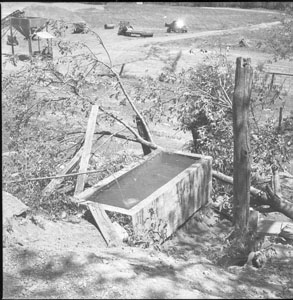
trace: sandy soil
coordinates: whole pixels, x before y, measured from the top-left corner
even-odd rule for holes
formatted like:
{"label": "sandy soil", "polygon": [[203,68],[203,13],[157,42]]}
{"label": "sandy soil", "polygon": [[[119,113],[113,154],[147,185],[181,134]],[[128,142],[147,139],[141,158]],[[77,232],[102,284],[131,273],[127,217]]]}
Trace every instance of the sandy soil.
{"label": "sandy soil", "polygon": [[65,298],[69,299],[92,298],[96,299],[113,298],[123,299],[152,298],[192,298],[196,299],[203,298],[293,298],[292,268],[288,268],[293,262],[293,256],[292,247],[285,248],[289,254],[287,258],[279,252],[263,269],[257,269],[250,266],[220,266],[214,263],[223,246],[224,237],[231,231],[230,222],[215,220],[215,216],[209,218],[205,216],[201,217],[197,216],[190,220],[187,225],[179,230],[173,238],[162,245],[160,250],[135,248],[127,246],[115,248],[106,248],[95,226],[81,218],[54,222],[39,216],[34,219],[21,217],[11,220],[9,230],[4,231],[6,237],[3,250],[3,278],[4,298],[38,299],[42,298],[51,299]]}

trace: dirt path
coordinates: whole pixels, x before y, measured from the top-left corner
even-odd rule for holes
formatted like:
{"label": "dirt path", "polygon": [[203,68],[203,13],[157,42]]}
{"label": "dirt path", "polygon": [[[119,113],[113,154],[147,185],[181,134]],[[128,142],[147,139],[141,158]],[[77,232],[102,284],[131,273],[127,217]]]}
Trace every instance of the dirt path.
{"label": "dirt path", "polygon": [[[255,25],[243,26],[231,29],[206,31],[189,33],[179,34],[170,33],[166,33],[162,36],[155,36],[151,38],[124,37],[118,36],[115,31],[108,32],[110,31],[95,30],[101,37],[105,45],[110,45],[109,50],[110,54],[114,61],[120,56],[129,53],[138,52],[144,55],[145,51],[141,49],[157,44],[161,46],[165,43],[168,43],[174,41],[185,40],[205,37],[210,36],[215,36],[238,32],[245,30],[257,30],[261,29],[268,28],[279,25],[281,23],[278,21],[276,22],[264,23]],[[134,61],[133,54],[132,56]]]}
{"label": "dirt path", "polygon": [[[227,34],[234,33],[239,31],[248,30],[256,30],[268,28],[282,24],[278,21],[274,21],[276,22],[264,23],[253,25],[243,26],[231,29],[216,30],[197,32],[187,33],[181,34],[167,33],[163,36],[148,38],[127,38],[127,41],[121,41],[121,36],[119,39],[119,47],[122,51],[128,48],[138,47],[142,47],[146,45],[155,44],[162,44],[168,42],[176,41],[181,40],[199,38],[197,37],[214,36]],[[99,33],[106,42],[107,39],[106,35]]]}

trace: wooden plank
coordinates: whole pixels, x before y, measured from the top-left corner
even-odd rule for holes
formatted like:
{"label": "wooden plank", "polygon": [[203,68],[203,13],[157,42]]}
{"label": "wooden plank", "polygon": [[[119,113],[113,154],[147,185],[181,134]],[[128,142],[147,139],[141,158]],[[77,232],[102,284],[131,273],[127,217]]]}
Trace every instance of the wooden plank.
{"label": "wooden plank", "polygon": [[[84,148],[81,148],[70,161],[65,167],[58,175],[64,175],[71,172],[78,163],[81,157],[81,156],[83,149]],[[47,195],[47,196],[51,194],[57,186],[63,182],[64,178],[57,178],[59,179],[54,179],[46,186],[42,192],[43,197],[44,196]]]}
{"label": "wooden plank", "polygon": [[[93,105],[92,108],[88,122],[88,125],[85,138],[84,149],[81,157],[79,173],[84,172],[86,172],[87,169],[91,151],[94,133],[98,111],[98,105]],[[85,181],[87,176],[86,174],[82,174],[77,177],[77,180],[75,190],[75,194],[78,194],[82,192],[84,188]]]}
{"label": "wooden plank", "polygon": [[293,222],[284,222],[269,220],[260,220],[257,227],[257,232],[260,233],[270,235],[278,235],[281,231],[286,225],[292,226],[293,224]]}
{"label": "wooden plank", "polygon": [[114,226],[104,210],[104,209],[101,208],[99,203],[89,203],[88,206],[95,221],[108,247],[114,246],[118,246],[122,244],[122,240],[121,239],[116,231],[115,226]]}
{"label": "wooden plank", "polygon": [[265,72],[271,74],[276,75],[291,76],[293,76],[293,73],[287,73],[279,72],[271,71],[267,71]]}

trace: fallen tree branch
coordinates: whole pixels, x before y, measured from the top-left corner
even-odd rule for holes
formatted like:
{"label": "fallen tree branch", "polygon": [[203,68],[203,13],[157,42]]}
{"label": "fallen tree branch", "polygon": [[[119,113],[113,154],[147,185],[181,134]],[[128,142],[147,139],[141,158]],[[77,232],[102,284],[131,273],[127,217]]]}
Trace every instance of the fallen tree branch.
{"label": "fallen tree branch", "polygon": [[293,220],[293,203],[290,202],[280,197],[280,196],[273,192],[273,191],[269,185],[266,185],[266,190],[272,207],[273,207],[278,211],[282,213]]}
{"label": "fallen tree branch", "polygon": [[129,95],[125,89],[120,76],[113,68],[112,61],[107,49],[102,40],[100,36],[95,32],[89,28],[88,28],[97,38],[105,51],[108,57],[110,64],[111,65],[109,65],[98,59],[98,58],[93,52],[87,45],[83,43],[83,44],[90,52],[95,60],[101,64],[113,73],[116,78],[119,85],[128,102],[134,111],[140,119],[149,137],[151,143],[153,143],[153,140],[150,131],[146,122],[144,118],[137,108]]}
{"label": "fallen tree branch", "polygon": [[[265,205],[270,205],[266,193],[261,190],[257,189],[253,187],[250,187],[250,192],[253,196],[257,197],[257,199]],[[218,171],[213,170],[212,173],[213,176],[218,179],[225,182],[230,184],[233,185],[233,178],[222,173]]]}
{"label": "fallen tree branch", "polygon": [[[269,185],[267,185],[266,188],[267,193],[253,187],[250,187],[250,193],[258,199],[262,205],[269,205],[275,211],[282,213],[293,220],[293,203],[290,202],[280,197],[273,192]],[[214,177],[229,184],[233,185],[233,178],[222,173],[217,171],[212,171],[213,178]]]}

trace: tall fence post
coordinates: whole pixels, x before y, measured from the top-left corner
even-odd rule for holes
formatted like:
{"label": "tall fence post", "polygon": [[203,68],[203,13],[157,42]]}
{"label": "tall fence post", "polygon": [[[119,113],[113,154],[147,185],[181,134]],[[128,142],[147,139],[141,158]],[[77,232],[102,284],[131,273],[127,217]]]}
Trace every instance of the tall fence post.
{"label": "tall fence post", "polygon": [[243,233],[246,232],[248,225],[250,198],[250,174],[251,170],[250,163],[250,151],[249,128],[249,108],[252,85],[253,71],[251,65],[251,58],[244,59],[239,56],[236,60],[235,84],[232,109],[233,107],[233,123],[234,145],[233,174],[233,181],[234,215],[233,222],[236,229]]}

